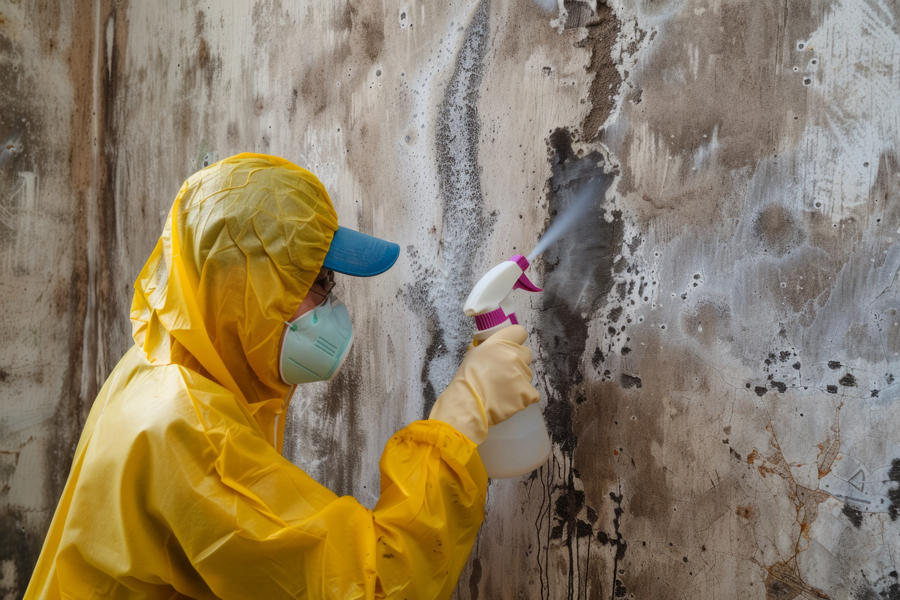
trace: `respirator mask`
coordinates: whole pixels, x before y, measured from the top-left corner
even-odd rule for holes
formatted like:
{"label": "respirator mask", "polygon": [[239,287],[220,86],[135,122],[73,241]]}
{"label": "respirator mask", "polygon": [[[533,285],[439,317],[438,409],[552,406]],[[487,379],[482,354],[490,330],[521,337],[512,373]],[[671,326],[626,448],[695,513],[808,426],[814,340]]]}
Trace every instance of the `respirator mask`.
{"label": "respirator mask", "polygon": [[287,327],[281,349],[280,374],[283,381],[291,385],[323,381],[331,381],[338,373],[349,352],[353,338],[353,329],[347,309],[333,294],[329,293],[320,305],[290,322],[286,322]]}

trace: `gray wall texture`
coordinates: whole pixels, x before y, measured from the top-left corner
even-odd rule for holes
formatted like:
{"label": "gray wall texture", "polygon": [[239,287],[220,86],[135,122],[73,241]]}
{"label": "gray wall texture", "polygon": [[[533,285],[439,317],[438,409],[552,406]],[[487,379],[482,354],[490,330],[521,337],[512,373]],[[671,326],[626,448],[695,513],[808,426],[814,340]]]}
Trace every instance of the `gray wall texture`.
{"label": "gray wall texture", "polygon": [[130,344],[131,283],[153,246],[181,181],[206,164],[244,150],[281,155],[316,172],[332,192],[342,224],[397,241],[404,250],[394,270],[376,279],[339,281],[357,328],[357,343],[339,380],[302,389],[292,403],[285,454],[323,483],[372,507],[378,495],[377,459],[389,434],[426,413],[456,368],[473,328],[460,309],[471,286],[489,267],[515,253],[525,253],[588,180],[599,181],[604,193],[574,231],[534,262],[532,278],[547,291],[515,300],[536,357],[536,382],[555,448],[550,462],[528,477],[491,482],[485,523],[456,592],[458,598],[900,599],[900,362],[900,4],[894,0],[497,0],[326,2],[275,0],[6,0],[0,7],[0,588],[3,599],[22,596],[64,482],[83,421],[106,375]]}

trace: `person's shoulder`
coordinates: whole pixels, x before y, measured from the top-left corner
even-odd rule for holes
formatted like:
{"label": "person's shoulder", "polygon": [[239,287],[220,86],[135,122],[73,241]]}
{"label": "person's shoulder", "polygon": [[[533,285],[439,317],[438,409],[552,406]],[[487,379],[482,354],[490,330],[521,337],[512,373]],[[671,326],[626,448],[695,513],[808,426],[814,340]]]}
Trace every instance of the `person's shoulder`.
{"label": "person's shoulder", "polygon": [[139,348],[133,347],[116,366],[98,400],[105,404],[99,425],[103,423],[107,431],[113,430],[122,440],[139,436],[154,438],[167,438],[176,433],[181,437],[192,432],[202,435],[211,407],[215,410],[232,410],[242,402],[228,390],[195,370],[176,364],[151,364]]}
{"label": "person's shoulder", "polygon": [[140,348],[135,347],[127,353],[113,371],[98,401],[106,402],[96,431],[103,439],[102,446],[122,449],[136,445],[145,445],[157,452],[169,446],[187,445],[197,450],[211,444],[215,452],[221,451],[220,438],[241,431],[248,434],[263,436],[252,411],[243,400],[225,387],[199,371],[181,364],[167,363],[151,363]]}

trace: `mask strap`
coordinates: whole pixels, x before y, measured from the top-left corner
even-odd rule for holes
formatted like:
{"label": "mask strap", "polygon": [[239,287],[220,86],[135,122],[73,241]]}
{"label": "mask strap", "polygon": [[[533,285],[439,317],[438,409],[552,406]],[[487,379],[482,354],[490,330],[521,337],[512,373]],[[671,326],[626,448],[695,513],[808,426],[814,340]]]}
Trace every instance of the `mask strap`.
{"label": "mask strap", "polygon": [[[318,308],[322,307],[329,298],[330,291],[325,297],[320,304],[317,305],[309,311],[298,317],[297,316],[297,320],[307,315],[311,312],[313,319],[313,324],[318,322],[317,312]],[[297,326],[291,322],[284,321],[285,325],[287,325],[291,331],[297,331]]]}

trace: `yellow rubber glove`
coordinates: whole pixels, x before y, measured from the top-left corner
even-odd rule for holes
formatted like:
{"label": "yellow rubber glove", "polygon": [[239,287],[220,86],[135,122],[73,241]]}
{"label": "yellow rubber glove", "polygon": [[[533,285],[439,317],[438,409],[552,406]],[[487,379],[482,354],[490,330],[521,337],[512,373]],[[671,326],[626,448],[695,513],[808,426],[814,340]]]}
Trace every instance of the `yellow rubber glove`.
{"label": "yellow rubber glove", "polygon": [[449,424],[476,444],[481,444],[486,439],[489,427],[499,424],[539,400],[539,393],[531,384],[533,374],[529,366],[532,361],[532,351],[522,345],[527,339],[527,331],[521,325],[512,325],[501,330],[476,346],[470,345],[461,365],[445,391],[440,395],[431,411],[429,419],[439,420]]}

